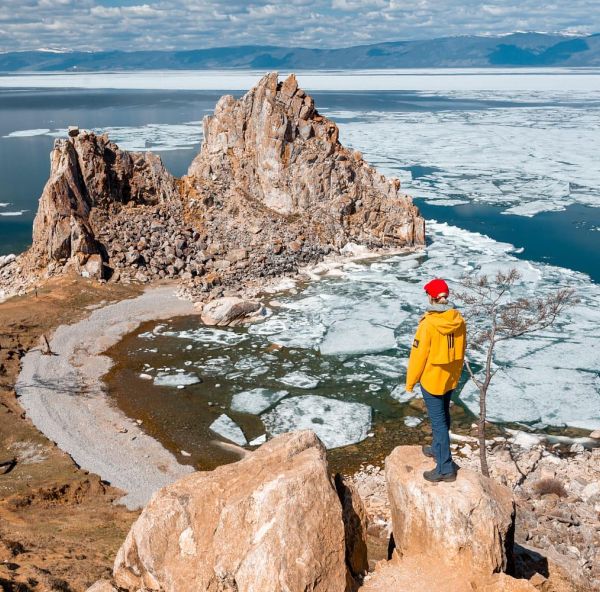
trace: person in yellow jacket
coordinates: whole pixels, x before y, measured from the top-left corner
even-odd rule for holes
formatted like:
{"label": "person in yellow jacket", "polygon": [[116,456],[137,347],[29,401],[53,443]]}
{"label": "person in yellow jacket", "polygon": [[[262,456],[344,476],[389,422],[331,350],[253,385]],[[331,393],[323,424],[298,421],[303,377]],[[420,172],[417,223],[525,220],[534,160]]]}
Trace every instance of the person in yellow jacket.
{"label": "person in yellow jacket", "polygon": [[456,480],[456,470],[451,456],[449,435],[450,425],[450,415],[449,410],[452,393],[458,384],[463,367],[466,343],[466,327],[464,319],[448,300],[449,290],[447,283],[442,279],[434,279],[424,287],[429,299],[429,306],[419,323],[411,349],[406,380],[406,390],[410,393],[419,382],[432,427],[433,441],[431,447],[423,446],[424,454],[435,459],[437,468],[423,473],[425,479],[432,482]]}

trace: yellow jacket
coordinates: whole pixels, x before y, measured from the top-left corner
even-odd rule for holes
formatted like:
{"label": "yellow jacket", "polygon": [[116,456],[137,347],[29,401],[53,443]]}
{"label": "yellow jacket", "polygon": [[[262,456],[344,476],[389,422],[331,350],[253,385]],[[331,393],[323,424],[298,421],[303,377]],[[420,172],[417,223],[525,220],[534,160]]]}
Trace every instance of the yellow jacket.
{"label": "yellow jacket", "polygon": [[466,329],[465,322],[461,314],[455,308],[439,312],[430,310],[420,319],[411,350],[407,372],[406,391],[412,391],[418,381],[426,391],[434,395],[442,395],[456,387],[459,381],[463,366],[466,343]]}

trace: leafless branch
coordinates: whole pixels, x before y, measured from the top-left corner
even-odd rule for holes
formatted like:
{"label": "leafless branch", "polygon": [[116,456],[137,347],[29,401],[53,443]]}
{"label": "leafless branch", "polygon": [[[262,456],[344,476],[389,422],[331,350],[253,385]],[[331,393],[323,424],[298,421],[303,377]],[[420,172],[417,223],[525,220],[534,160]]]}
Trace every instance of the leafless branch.
{"label": "leafless branch", "polygon": [[455,297],[464,307],[464,314],[468,327],[468,347],[484,353],[484,364],[482,369],[483,381],[478,377],[467,358],[465,364],[470,377],[480,393],[480,416],[478,426],[481,467],[484,475],[489,476],[487,464],[485,441],[486,399],[490,383],[500,368],[493,369],[495,345],[500,342],[545,329],[553,325],[566,308],[576,302],[573,289],[563,288],[542,297],[511,299],[511,291],[521,277],[518,271],[513,268],[505,272],[499,271],[492,280],[487,275],[473,275],[464,277],[461,282],[463,290],[456,293]]}

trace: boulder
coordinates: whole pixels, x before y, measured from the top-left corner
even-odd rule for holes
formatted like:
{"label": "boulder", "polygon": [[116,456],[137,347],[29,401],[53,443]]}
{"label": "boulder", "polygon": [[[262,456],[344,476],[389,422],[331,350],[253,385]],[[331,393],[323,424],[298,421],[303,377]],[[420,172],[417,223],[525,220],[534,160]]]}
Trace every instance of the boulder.
{"label": "boulder", "polygon": [[311,430],[284,434],[268,442],[239,462],[222,466],[211,472],[194,473],[158,491],[132,527],[115,560],[114,575],[117,586],[125,591],[150,590],[196,592],[201,590],[228,592],[282,592],[286,591],[343,592],[352,578],[348,576],[345,560],[347,548],[356,546],[345,540],[342,506],[330,478],[324,447]]}
{"label": "boulder", "polygon": [[104,279],[105,275],[105,269],[104,264],[102,258],[100,254],[93,254],[95,255],[90,255],[81,272],[84,277],[88,277],[93,278],[99,280]]}
{"label": "boulder", "polygon": [[201,315],[201,319],[206,325],[213,326],[229,326],[243,323],[258,317],[263,309],[262,305],[258,302],[231,296],[216,299],[204,305]]}
{"label": "boulder", "polygon": [[9,254],[4,256],[0,256],[0,269],[8,265],[16,260],[16,256],[13,254]]}
{"label": "boulder", "polygon": [[425,555],[431,560],[447,566],[447,570],[465,569],[484,576],[506,571],[511,567],[514,538],[515,506],[511,490],[473,471],[461,469],[455,482],[434,484],[425,481],[422,475],[423,471],[431,468],[431,460],[426,458],[417,446],[399,446],[386,459],[386,480],[392,515],[393,532],[397,551],[401,557]]}

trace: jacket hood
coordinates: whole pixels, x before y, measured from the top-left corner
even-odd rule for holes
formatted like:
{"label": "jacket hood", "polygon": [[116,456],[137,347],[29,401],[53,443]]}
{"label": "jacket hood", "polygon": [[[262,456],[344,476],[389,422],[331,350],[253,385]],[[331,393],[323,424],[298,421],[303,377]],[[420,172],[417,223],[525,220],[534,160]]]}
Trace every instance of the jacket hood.
{"label": "jacket hood", "polygon": [[427,323],[434,327],[437,331],[443,335],[451,334],[458,330],[464,321],[461,315],[457,310],[451,308],[441,312],[430,310],[425,313],[425,319]]}

